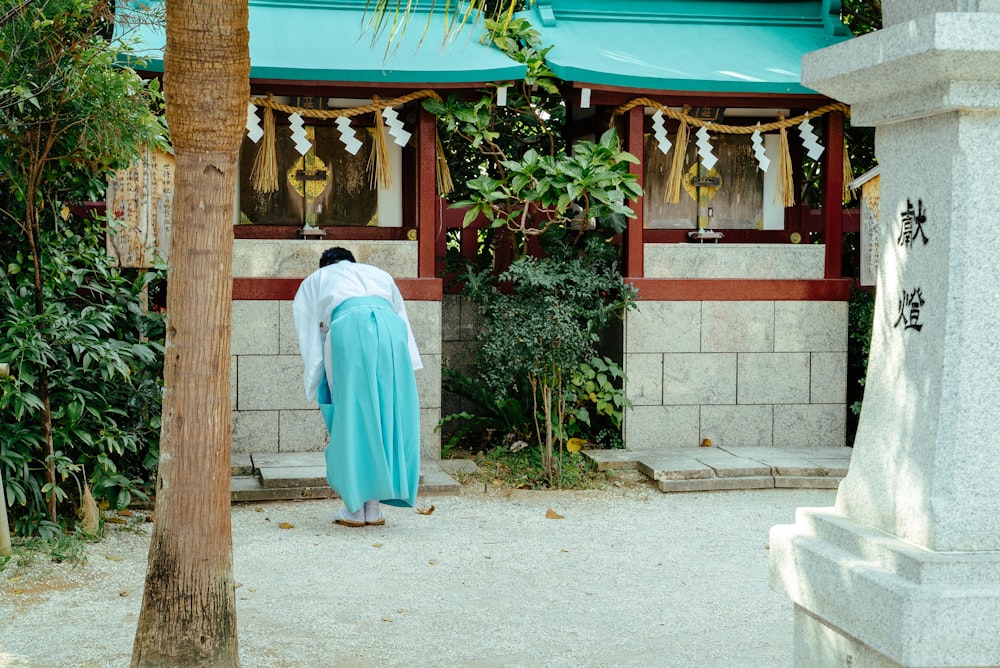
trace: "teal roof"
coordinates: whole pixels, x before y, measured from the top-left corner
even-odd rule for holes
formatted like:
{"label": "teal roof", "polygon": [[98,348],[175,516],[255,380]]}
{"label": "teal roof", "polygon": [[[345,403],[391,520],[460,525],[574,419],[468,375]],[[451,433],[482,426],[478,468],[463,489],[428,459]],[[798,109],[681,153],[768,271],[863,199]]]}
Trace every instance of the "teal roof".
{"label": "teal roof", "polygon": [[[251,78],[293,81],[453,84],[523,79],[526,67],[513,61],[497,49],[478,43],[483,31],[482,22],[466,25],[446,42],[441,2],[430,12],[433,2],[415,0],[407,28],[397,30],[389,47],[393,13],[386,13],[386,28],[373,39],[373,31],[369,26],[370,14],[365,14],[366,0],[249,0]],[[147,57],[146,71],[162,72],[165,35],[163,28],[143,27],[136,31],[143,43],[138,52]]]}
{"label": "teal roof", "polygon": [[816,92],[801,85],[801,59],[804,54],[851,38],[848,30],[839,18],[841,0],[535,0],[534,6],[524,14],[541,33],[543,46],[555,45],[545,59],[554,73],[564,80],[578,83],[653,90],[803,94]]}

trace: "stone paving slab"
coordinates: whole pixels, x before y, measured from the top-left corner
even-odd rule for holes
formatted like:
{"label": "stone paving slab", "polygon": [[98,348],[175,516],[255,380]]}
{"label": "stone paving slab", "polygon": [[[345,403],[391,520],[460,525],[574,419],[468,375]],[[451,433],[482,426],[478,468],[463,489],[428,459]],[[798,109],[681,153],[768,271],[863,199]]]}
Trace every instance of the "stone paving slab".
{"label": "stone paving slab", "polygon": [[[325,458],[322,452],[302,452],[298,453],[265,453],[249,455],[233,455],[232,463],[231,501],[243,501],[287,500],[337,497],[329,487],[326,479]],[[421,464],[420,487],[419,492],[421,496],[453,494],[461,490],[461,486],[437,460],[424,460]]]}
{"label": "stone paving slab", "polygon": [[774,476],[774,488],[797,488],[820,489],[837,489],[843,477],[792,476]]}
{"label": "stone paving slab", "polygon": [[782,450],[777,452],[772,448],[769,453],[765,448],[749,448],[745,449],[737,449],[741,456],[749,458],[768,465],[775,476],[822,477],[833,476],[842,477],[846,474],[847,463],[849,459],[849,454],[845,457],[840,455],[835,456],[819,457],[799,450],[792,452]]}
{"label": "stone paving slab", "polygon": [[269,467],[289,468],[294,467],[325,467],[325,455],[321,452],[290,452],[288,453],[257,453],[251,455],[254,468],[259,469]]}
{"label": "stone paving slab", "polygon": [[[835,489],[847,471],[851,448],[781,448],[729,446],[725,447],[672,449],[655,451],[611,450],[585,450],[584,454],[602,470],[639,470],[652,479],[661,491],[672,492],[775,488],[816,488]],[[232,499],[238,501],[330,498],[336,496],[327,485],[323,452],[296,453],[266,453],[233,456]],[[421,497],[457,493],[462,486],[451,476],[475,470],[475,464],[469,460],[425,460],[422,464],[420,491]]]}
{"label": "stone paving slab", "polygon": [[264,488],[257,476],[234,476],[231,480],[231,502],[267,501],[313,499],[322,499],[335,498],[336,494],[326,485],[319,487],[302,487]]}
{"label": "stone paving slab", "polygon": [[420,496],[457,494],[461,489],[460,483],[451,476],[437,461],[429,462],[425,461],[422,465],[421,479],[418,492]]}
{"label": "stone paving slab", "polygon": [[691,457],[672,455],[664,455],[648,454],[637,460],[637,468],[654,480],[678,480],[707,479],[716,477],[713,469]]}
{"label": "stone paving slab", "polygon": [[636,451],[621,449],[597,449],[593,450],[582,450],[583,454],[596,464],[598,469],[602,471],[619,469],[630,470],[635,470],[638,466],[638,460],[636,456]]}
{"label": "stone paving slab", "polygon": [[773,488],[836,488],[847,471],[852,450],[848,448],[805,447],[793,448],[748,447],[729,446],[725,447],[672,449],[653,451],[609,450],[586,450],[583,454],[596,464],[599,470],[638,469],[655,481],[660,490],[667,492]]}
{"label": "stone paving slab", "polygon": [[694,459],[713,469],[717,477],[751,477],[768,476],[772,474],[772,470],[770,466],[753,459],[740,456],[719,448],[700,448],[691,454]]}
{"label": "stone paving slab", "polygon": [[253,464],[251,454],[233,454],[231,457],[232,476],[249,476],[253,474]]}
{"label": "stone paving slab", "polygon": [[775,487],[775,479],[770,476],[749,476],[747,477],[737,477],[702,479],[678,480],[657,480],[656,484],[659,489],[664,492],[720,491],[731,490],[758,489],[767,489]]}
{"label": "stone paving slab", "polygon": [[264,488],[313,487],[327,485],[326,466],[272,466],[270,467],[257,467],[257,473]]}

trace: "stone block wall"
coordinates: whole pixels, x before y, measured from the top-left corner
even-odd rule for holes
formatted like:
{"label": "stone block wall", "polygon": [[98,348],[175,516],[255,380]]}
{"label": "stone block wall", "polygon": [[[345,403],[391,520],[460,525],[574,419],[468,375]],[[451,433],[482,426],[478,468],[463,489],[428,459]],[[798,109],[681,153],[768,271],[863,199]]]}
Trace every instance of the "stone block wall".
{"label": "stone block wall", "polygon": [[[442,309],[442,363],[444,367],[460,371],[468,375],[472,375],[479,345],[476,339],[476,307],[467,296],[459,294],[444,294]],[[464,411],[474,412],[476,408],[467,405],[467,401],[450,393],[444,393],[442,400],[442,416]]]}
{"label": "stone block wall", "polygon": [[417,276],[417,244],[412,241],[362,240],[294,240],[236,239],[233,248],[233,276],[239,277],[284,278],[303,278],[317,269],[319,259],[323,251],[333,246],[341,246],[351,251],[358,262],[369,264],[382,268],[396,278],[412,278]]}
{"label": "stone block wall", "polygon": [[718,446],[845,446],[846,410],[847,302],[821,301],[639,301],[639,309],[628,312],[625,325],[625,370],[628,376],[626,391],[635,408],[626,414],[625,439],[628,449],[661,449],[697,446],[706,437]]}
{"label": "stone block wall", "polygon": [[[306,399],[303,383],[303,371],[292,316],[291,301],[265,300],[248,300],[233,302],[232,370],[233,453],[244,453],[321,451],[329,441],[324,423],[315,403]],[[440,457],[440,437],[434,430],[441,412],[440,370],[441,364],[441,304],[435,301],[408,301],[407,312],[425,367],[416,373],[421,409],[422,457],[436,459]]]}
{"label": "stone block wall", "polygon": [[[291,300],[249,299],[233,301],[231,350],[232,366],[233,453],[299,452],[324,450],[329,438],[317,405],[305,398],[302,366],[292,315]],[[234,276],[244,278],[302,278],[316,269],[321,252],[332,245],[341,245],[351,250],[359,261],[379,266],[398,278],[416,277],[416,241],[344,241],[244,240],[234,241]],[[435,429],[441,413],[440,369],[441,365],[441,301],[406,300],[407,313],[425,367],[416,373],[421,409],[421,447],[423,458],[440,458],[440,438]]]}
{"label": "stone block wall", "polygon": [[723,244],[645,244],[644,249],[644,274],[645,278],[682,279],[734,279],[751,280],[763,278],[770,279],[823,279],[825,246],[816,244]]}

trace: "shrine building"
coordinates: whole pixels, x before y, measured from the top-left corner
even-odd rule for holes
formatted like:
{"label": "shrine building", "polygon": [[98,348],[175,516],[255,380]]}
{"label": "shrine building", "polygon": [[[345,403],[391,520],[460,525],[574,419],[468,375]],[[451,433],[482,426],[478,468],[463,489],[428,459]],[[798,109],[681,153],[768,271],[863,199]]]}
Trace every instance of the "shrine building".
{"label": "shrine building", "polygon": [[[541,33],[549,66],[564,82],[569,140],[593,139],[616,124],[626,149],[641,159],[634,167],[645,192],[623,238],[625,275],[639,290],[639,308],[626,314],[620,352],[634,409],[625,416],[625,447],[644,450],[695,447],[705,438],[720,445],[829,446],[845,444],[848,280],[841,278],[844,185],[844,107],[799,84],[801,55],[849,38],[836,0],[618,0],[537,0],[523,13]],[[439,459],[442,441],[435,427],[442,414],[441,368],[472,336],[458,295],[444,294],[442,257],[449,233],[462,239],[461,212],[449,211],[437,188],[439,153],[435,120],[420,101],[523,79],[526,68],[480,40],[482,25],[471,25],[446,38],[443,18],[417,2],[405,30],[389,21],[377,30],[363,0],[249,0],[251,88],[233,235],[232,409],[234,453],[322,451],[328,438],[319,411],[305,397],[290,304],[300,281],[317,268],[320,252],[335,244],[351,249],[359,261],[383,267],[397,279],[426,367],[416,375],[420,392],[423,459]],[[139,27],[148,74],[162,73],[163,29]],[[823,207],[815,211],[801,204],[803,164],[818,172]]]}

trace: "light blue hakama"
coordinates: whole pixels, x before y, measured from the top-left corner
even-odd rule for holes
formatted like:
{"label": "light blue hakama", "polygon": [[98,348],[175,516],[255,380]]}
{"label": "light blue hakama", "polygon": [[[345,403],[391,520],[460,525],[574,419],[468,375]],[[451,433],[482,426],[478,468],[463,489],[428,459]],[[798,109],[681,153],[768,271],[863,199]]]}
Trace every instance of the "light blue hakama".
{"label": "light blue hakama", "polygon": [[325,450],[328,482],[351,512],[358,511],[366,500],[379,500],[390,505],[411,507],[415,504],[419,478],[420,438],[418,393],[408,345],[408,328],[405,321],[394,312],[390,303],[380,297],[355,297],[345,301],[333,310],[328,340],[332,379],[324,376],[319,389],[318,401],[331,438]]}

